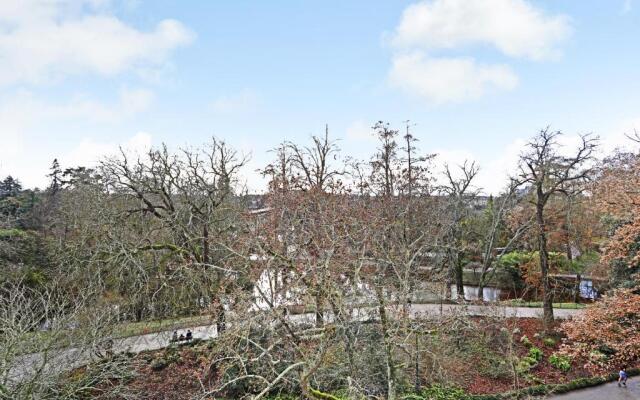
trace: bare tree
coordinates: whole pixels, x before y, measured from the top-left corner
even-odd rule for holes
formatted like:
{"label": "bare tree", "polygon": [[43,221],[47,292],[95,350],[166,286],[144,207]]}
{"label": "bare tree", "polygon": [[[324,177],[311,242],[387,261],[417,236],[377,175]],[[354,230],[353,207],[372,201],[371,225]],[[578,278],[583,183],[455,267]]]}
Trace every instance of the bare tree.
{"label": "bare tree", "polygon": [[449,166],[445,164],[445,175],[448,182],[439,189],[448,197],[449,220],[447,229],[445,250],[447,254],[447,263],[449,267],[449,276],[453,278],[456,286],[457,297],[464,299],[464,287],[463,283],[464,261],[463,257],[464,253],[463,237],[464,233],[462,228],[463,222],[469,215],[473,201],[477,195],[478,191],[473,185],[473,181],[479,171],[479,167],[473,162],[469,163],[465,161],[465,163],[459,167],[459,176],[453,173]]}
{"label": "bare tree", "polygon": [[431,178],[429,164],[434,158],[436,154],[429,154],[423,155],[419,154],[416,144],[418,140],[410,131],[411,126],[409,121],[405,121],[406,125],[406,133],[402,138],[405,140],[401,149],[403,156],[401,161],[403,165],[399,177],[399,187],[401,194],[410,196],[429,194],[430,190]]}
{"label": "bare tree", "polygon": [[300,146],[290,142],[286,144],[287,148],[291,151],[290,161],[293,168],[300,177],[299,187],[314,191],[325,192],[330,190],[336,183],[336,178],[343,174],[342,172],[331,164],[336,161],[338,156],[339,150],[335,141],[329,139],[329,133],[328,124],[325,127],[325,133],[323,137],[311,136],[313,144],[310,146]]}
{"label": "bare tree", "polygon": [[559,193],[569,193],[590,177],[592,170],[589,164],[593,157],[593,153],[597,145],[597,139],[588,135],[581,135],[579,148],[570,156],[561,155],[557,139],[561,136],[561,132],[547,128],[540,131],[527,145],[526,151],[521,154],[517,180],[522,185],[529,185],[532,192],[532,201],[535,206],[535,215],[540,266],[542,277],[544,320],[545,331],[550,329],[554,319],[553,315],[552,292],[549,277],[549,260],[545,211],[545,207],[552,196]]}
{"label": "bare tree", "polygon": [[[53,281],[51,287],[32,289],[23,282],[4,282],[0,290],[0,384],[0,398],[7,399],[70,399],[91,393],[97,398],[102,398],[103,390],[113,393],[126,393],[122,378],[130,373],[125,360],[102,352],[113,334],[114,320],[113,310],[96,305],[96,287],[86,284],[82,290],[68,293]],[[68,376],[72,369],[93,363],[97,357],[103,358],[99,364],[91,365],[71,380]]]}
{"label": "bare tree", "polygon": [[500,233],[504,231],[503,227],[505,217],[513,208],[517,201],[517,184],[512,181],[505,192],[497,198],[498,206],[494,205],[496,201],[492,201],[488,204],[489,220],[489,225],[482,236],[482,263],[480,275],[478,282],[478,299],[483,300],[485,287],[493,274],[497,269],[490,267],[495,266],[495,261],[513,249],[515,245],[522,236],[530,227],[532,221],[530,220],[516,227],[507,241],[496,254],[499,244],[499,239]]}
{"label": "bare tree", "polygon": [[379,120],[372,128],[379,142],[380,147],[371,161],[372,171],[372,185],[380,189],[380,194],[387,197],[395,194],[397,182],[398,156],[397,158],[398,146],[396,141],[399,131],[390,128],[389,124]]}
{"label": "bare tree", "polygon": [[129,207],[122,215],[124,221],[139,215],[145,220],[155,221],[163,235],[147,235],[148,245],[123,248],[126,254],[165,252],[180,260],[182,265],[197,270],[207,271],[211,277],[207,285],[207,291],[202,294],[214,309],[220,331],[225,328],[224,286],[230,270],[224,264],[228,254],[226,242],[232,238],[235,225],[233,215],[238,212],[235,202],[238,186],[238,172],[246,163],[247,159],[221,141],[213,138],[209,146],[202,151],[185,149],[173,154],[164,145],[161,149],[149,151],[146,158],[134,159],[123,150],[119,158],[112,158],[102,162],[101,171],[108,184],[108,188]]}

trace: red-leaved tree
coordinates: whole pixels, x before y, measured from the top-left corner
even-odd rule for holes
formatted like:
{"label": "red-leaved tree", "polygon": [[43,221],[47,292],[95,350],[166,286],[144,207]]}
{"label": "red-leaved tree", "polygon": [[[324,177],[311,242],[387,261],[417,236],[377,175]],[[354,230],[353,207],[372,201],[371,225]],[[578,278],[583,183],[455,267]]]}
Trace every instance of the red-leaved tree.
{"label": "red-leaved tree", "polygon": [[571,356],[587,360],[585,367],[598,372],[614,371],[624,365],[630,366],[637,365],[640,360],[640,308],[640,295],[635,294],[628,290],[620,290],[609,296],[604,296],[602,300],[589,307],[584,314],[562,324],[562,328],[566,334],[568,340],[563,346],[563,351]]}

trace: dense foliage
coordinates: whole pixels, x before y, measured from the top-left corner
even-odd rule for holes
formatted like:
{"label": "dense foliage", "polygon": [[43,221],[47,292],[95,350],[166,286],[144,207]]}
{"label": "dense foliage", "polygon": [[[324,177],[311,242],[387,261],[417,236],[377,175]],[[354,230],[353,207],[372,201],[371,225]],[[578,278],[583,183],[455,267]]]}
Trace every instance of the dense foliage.
{"label": "dense foliage", "polygon": [[640,296],[627,290],[620,290],[611,295],[605,296],[602,300],[589,307],[584,314],[563,324],[563,330],[571,344],[565,347],[565,352],[570,355],[588,360],[586,365],[601,372],[617,370],[624,366],[633,366],[640,362],[640,312]]}

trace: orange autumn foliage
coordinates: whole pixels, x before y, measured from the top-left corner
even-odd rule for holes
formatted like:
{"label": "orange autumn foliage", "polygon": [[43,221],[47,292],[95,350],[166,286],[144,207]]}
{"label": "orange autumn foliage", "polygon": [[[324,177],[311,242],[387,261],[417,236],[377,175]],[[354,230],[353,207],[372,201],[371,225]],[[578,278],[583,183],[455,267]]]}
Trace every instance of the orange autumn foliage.
{"label": "orange autumn foliage", "polygon": [[600,170],[600,175],[592,187],[592,203],[596,211],[606,216],[617,226],[603,246],[600,269],[605,275],[616,262],[620,262],[630,269],[640,268],[640,154],[618,152],[604,162]]}
{"label": "orange autumn foliage", "polygon": [[640,267],[640,216],[637,216],[630,222],[619,227],[605,246],[602,258],[603,264],[608,265],[616,261],[622,261],[630,268]]}
{"label": "orange autumn foliage", "polygon": [[628,290],[620,290],[609,296],[605,296],[599,301],[588,307],[585,313],[563,323],[562,328],[567,337],[565,346],[563,345],[562,352],[573,357],[587,360],[585,367],[599,373],[615,371],[623,365],[634,366],[640,362],[640,295],[635,294]]}
{"label": "orange autumn foliage", "polygon": [[598,211],[612,216],[616,219],[630,221],[640,210],[640,155],[629,153],[617,153],[612,157],[605,160],[600,170],[600,175],[592,187],[593,201]]}

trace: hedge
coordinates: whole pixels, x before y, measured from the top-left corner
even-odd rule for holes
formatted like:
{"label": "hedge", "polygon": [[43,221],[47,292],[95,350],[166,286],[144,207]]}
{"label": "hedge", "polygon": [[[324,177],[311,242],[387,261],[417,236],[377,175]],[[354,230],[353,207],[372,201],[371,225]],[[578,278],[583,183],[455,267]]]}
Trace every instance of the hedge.
{"label": "hedge", "polygon": [[[580,389],[592,387],[619,379],[617,373],[613,373],[606,376],[600,376],[588,378],[582,378],[563,384],[546,384],[533,386],[510,392],[497,394],[483,395],[473,395],[469,396],[469,400],[500,400],[517,399],[524,396],[540,396],[552,394],[560,394]],[[640,375],[640,369],[630,369],[627,375],[632,376]]]}

